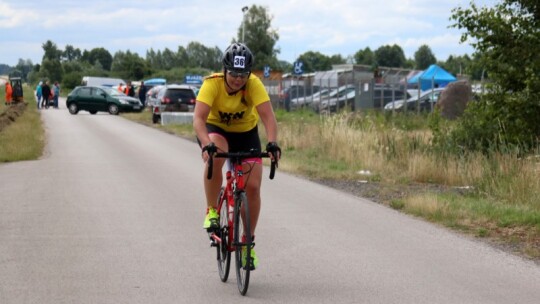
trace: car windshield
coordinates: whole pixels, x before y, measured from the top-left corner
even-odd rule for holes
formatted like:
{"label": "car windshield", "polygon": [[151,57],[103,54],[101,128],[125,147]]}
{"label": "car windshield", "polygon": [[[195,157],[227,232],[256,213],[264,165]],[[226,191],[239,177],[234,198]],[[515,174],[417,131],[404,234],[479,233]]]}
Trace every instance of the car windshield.
{"label": "car windshield", "polygon": [[172,100],[188,100],[194,98],[194,92],[190,89],[169,89],[164,95]]}
{"label": "car windshield", "polygon": [[115,89],[108,87],[101,87],[106,93],[112,96],[125,96],[125,94]]}

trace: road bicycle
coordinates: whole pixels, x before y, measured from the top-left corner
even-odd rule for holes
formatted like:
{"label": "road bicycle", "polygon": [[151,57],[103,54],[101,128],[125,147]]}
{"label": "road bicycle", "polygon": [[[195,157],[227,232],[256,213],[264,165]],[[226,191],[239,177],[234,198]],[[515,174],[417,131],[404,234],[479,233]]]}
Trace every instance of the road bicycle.
{"label": "road bicycle", "polygon": [[[217,260],[219,275],[222,282],[226,282],[229,275],[231,256],[233,252],[235,261],[237,284],[240,294],[245,295],[248,289],[251,267],[251,250],[255,246],[251,234],[249,212],[249,206],[245,189],[244,172],[242,165],[244,159],[251,158],[266,158],[270,157],[270,152],[260,152],[256,150],[252,150],[247,152],[217,153],[209,157],[207,178],[212,179],[213,157],[220,158],[227,158],[226,184],[221,188],[217,204],[217,211],[219,215],[219,229],[209,232],[211,246],[217,248]],[[269,179],[273,179],[277,165],[277,160],[272,160]]]}

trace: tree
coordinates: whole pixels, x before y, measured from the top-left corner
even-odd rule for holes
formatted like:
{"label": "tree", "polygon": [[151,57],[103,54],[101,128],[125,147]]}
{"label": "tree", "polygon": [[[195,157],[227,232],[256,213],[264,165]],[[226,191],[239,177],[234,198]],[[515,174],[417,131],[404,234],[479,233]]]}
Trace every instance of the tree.
{"label": "tree", "polygon": [[4,64],[0,64],[0,75],[5,75],[9,74],[9,73],[11,70],[13,68],[8,65]]}
{"label": "tree", "polygon": [[222,52],[218,47],[210,48],[207,47],[198,42],[190,42],[187,47],[186,50],[188,65],[187,67],[197,67],[210,69],[216,71],[221,69],[221,62]]}
{"label": "tree", "polygon": [[62,81],[63,75],[63,71],[62,66],[59,60],[57,59],[44,59],[42,62],[39,74],[43,78],[47,79],[51,81]]}
{"label": "tree", "polygon": [[354,57],[356,64],[369,65],[371,65],[370,66],[374,64],[374,54],[372,50],[368,47],[365,48],[365,49],[357,51],[354,56]]}
{"label": "tree", "polygon": [[48,59],[51,60],[56,60],[60,61],[63,51],[59,50],[56,44],[49,40],[47,40],[42,46],[44,53],[42,60]]}
{"label": "tree", "polygon": [[25,60],[21,59],[19,59],[18,63],[15,68],[21,72],[21,77],[24,81],[28,81],[27,76],[32,70],[34,66],[31,60],[29,59]]}
{"label": "tree", "polygon": [[112,63],[111,68],[111,72],[113,72],[121,78],[127,80],[136,80],[143,79],[145,75],[149,75],[150,71],[146,64],[146,61],[140,57],[137,53],[131,53],[129,50],[126,52],[119,51],[115,53]]}
{"label": "tree", "polygon": [[[189,57],[186,50],[187,49],[182,46],[179,46],[177,52],[178,63],[180,67],[188,67]],[[217,63],[220,64],[220,63],[221,62]]]}
{"label": "tree", "polygon": [[476,52],[482,55],[482,60],[486,68],[490,73],[491,79],[497,82],[502,91],[521,91],[527,88],[532,89],[536,92],[540,91],[540,80],[538,72],[540,68],[540,5],[538,1],[528,0],[505,0],[491,8],[479,8],[473,2],[468,9],[458,8],[453,10],[452,19],[457,22],[454,27],[468,30],[461,36],[461,42],[465,42],[472,37],[471,45],[475,48]]}
{"label": "tree", "polygon": [[485,70],[489,72],[490,78],[494,84],[486,95],[477,103],[472,104],[465,114],[459,127],[454,130],[451,137],[455,145],[471,149],[480,149],[486,152],[495,149],[500,151],[515,148],[522,152],[537,149],[540,141],[540,125],[537,120],[540,115],[540,67],[540,3],[536,0],[523,0],[517,1],[505,0],[491,8],[478,8],[473,1],[469,8],[454,8],[451,19],[456,21],[454,27],[467,30],[462,34],[461,42],[470,41],[475,50],[475,58],[479,58]]}
{"label": "tree", "polygon": [[235,41],[242,42],[242,36],[246,37],[244,43],[248,46],[254,55],[255,59],[254,65],[254,69],[262,70],[264,66],[270,66],[271,69],[276,70],[280,67],[277,57],[277,54],[279,54],[280,50],[275,48],[275,44],[279,38],[277,31],[271,28],[272,17],[267,13],[267,9],[261,6],[252,5],[245,14],[245,23],[240,25],[238,31],[237,40],[232,39]]}
{"label": "tree", "polygon": [[62,66],[60,61],[63,52],[57,48],[56,44],[49,40],[42,45],[44,52],[43,59],[39,71],[39,77],[46,78],[52,81],[61,81],[63,76],[63,71]]}
{"label": "tree", "polygon": [[329,59],[330,63],[333,65],[345,64],[346,63],[346,59],[343,58],[342,55],[338,54],[334,54],[336,55],[332,55]]}
{"label": "tree", "polygon": [[421,70],[425,70],[427,68],[431,65],[436,63],[436,59],[432,52],[431,48],[427,45],[423,45],[415,52],[414,57],[416,64],[416,68]]}
{"label": "tree", "polygon": [[169,70],[175,67],[178,67],[178,63],[177,54],[173,52],[170,49],[166,48],[165,49],[162,54],[162,59],[163,67],[165,70]]}
{"label": "tree", "polygon": [[329,57],[319,52],[308,51],[298,57],[297,61],[303,62],[303,69],[305,73],[311,73],[317,71],[327,71],[332,69],[332,65],[331,61]]}
{"label": "tree", "polygon": [[62,59],[63,59],[70,62],[73,61],[77,61],[81,59],[82,54],[80,49],[76,48],[71,45],[66,45],[64,52],[62,54]]}
{"label": "tree", "polygon": [[403,49],[399,45],[394,44],[393,46],[388,45],[382,46],[377,49],[374,54],[375,60],[376,65],[380,66],[389,67],[403,67],[406,61]]}
{"label": "tree", "polygon": [[99,62],[101,66],[104,70],[110,71],[111,69],[113,59],[111,54],[105,48],[101,47],[99,48],[95,48],[91,50],[88,54],[86,59],[91,65],[95,65],[97,61],[98,62]]}
{"label": "tree", "polygon": [[472,70],[471,65],[472,67],[472,60],[467,54],[462,56],[458,56],[450,55],[446,61],[439,65],[449,72],[454,75],[461,75],[466,74],[471,75]]}

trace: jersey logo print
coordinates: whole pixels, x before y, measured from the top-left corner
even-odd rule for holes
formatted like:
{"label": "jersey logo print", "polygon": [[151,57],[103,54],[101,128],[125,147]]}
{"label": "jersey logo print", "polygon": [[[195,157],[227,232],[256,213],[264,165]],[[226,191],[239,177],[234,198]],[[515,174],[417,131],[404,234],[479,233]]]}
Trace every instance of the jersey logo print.
{"label": "jersey logo print", "polygon": [[239,120],[243,118],[245,111],[234,113],[227,113],[219,111],[220,118],[222,123],[227,123],[225,124],[230,125],[233,120]]}

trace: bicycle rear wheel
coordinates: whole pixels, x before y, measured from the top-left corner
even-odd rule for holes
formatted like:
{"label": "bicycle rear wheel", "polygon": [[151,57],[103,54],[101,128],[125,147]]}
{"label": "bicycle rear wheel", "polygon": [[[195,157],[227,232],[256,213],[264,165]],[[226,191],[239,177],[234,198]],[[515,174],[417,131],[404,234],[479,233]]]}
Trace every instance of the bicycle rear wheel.
{"label": "bicycle rear wheel", "polygon": [[228,278],[230,267],[231,253],[229,249],[230,244],[229,229],[229,214],[228,212],[229,208],[227,198],[224,194],[225,190],[222,188],[218,197],[218,207],[222,209],[220,209],[220,227],[218,233],[217,231],[218,236],[222,241],[218,243],[217,250],[217,259],[219,275],[222,282],[226,282]]}
{"label": "bicycle rear wheel", "polygon": [[[238,289],[242,295],[245,295],[248,290],[251,266],[251,256],[252,240],[250,230],[249,208],[247,198],[245,193],[241,192],[235,197],[234,220],[234,244],[236,245],[235,256],[235,260],[237,280]],[[246,217],[242,217],[242,208]]]}

